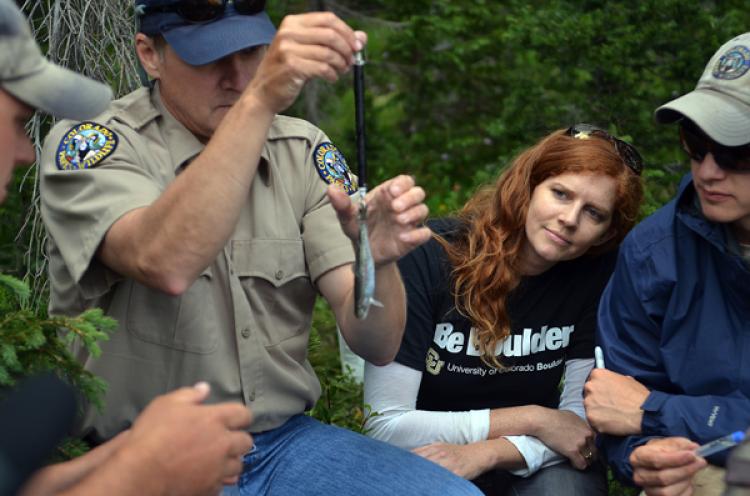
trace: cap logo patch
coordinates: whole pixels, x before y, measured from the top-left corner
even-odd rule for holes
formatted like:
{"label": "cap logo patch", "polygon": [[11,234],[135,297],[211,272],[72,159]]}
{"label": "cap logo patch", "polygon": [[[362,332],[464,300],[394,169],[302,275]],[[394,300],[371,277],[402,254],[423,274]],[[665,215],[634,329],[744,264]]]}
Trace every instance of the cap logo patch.
{"label": "cap logo patch", "polygon": [[58,147],[56,157],[56,164],[59,170],[73,170],[93,168],[116,149],[118,142],[118,138],[116,134],[105,126],[91,122],[83,122],[70,129],[63,137]]}
{"label": "cap logo patch", "polygon": [[318,172],[322,179],[329,184],[335,184],[342,188],[349,195],[353,194],[357,189],[356,181],[352,176],[345,159],[342,153],[338,150],[336,146],[329,142],[320,143],[315,149],[314,154],[314,161]]}
{"label": "cap logo patch", "polygon": [[717,79],[726,80],[734,80],[744,75],[750,68],[750,48],[741,45],[728,49],[718,60],[711,74]]}

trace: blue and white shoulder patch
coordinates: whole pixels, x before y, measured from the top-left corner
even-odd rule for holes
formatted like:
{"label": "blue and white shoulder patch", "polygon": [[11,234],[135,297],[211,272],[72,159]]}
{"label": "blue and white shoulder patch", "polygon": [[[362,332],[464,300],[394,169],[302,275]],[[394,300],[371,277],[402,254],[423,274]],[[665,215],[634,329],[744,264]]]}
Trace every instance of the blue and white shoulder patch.
{"label": "blue and white shoulder patch", "polygon": [[58,147],[56,155],[56,164],[59,170],[73,170],[93,168],[114,151],[118,144],[118,137],[113,131],[102,125],[92,122],[82,122],[69,130],[63,137]]}
{"label": "blue and white shoulder patch", "polygon": [[344,156],[335,145],[329,142],[325,142],[320,144],[315,148],[313,156],[317,171],[323,180],[330,184],[335,184],[342,188],[346,193],[350,195],[357,191],[357,184],[349,169]]}

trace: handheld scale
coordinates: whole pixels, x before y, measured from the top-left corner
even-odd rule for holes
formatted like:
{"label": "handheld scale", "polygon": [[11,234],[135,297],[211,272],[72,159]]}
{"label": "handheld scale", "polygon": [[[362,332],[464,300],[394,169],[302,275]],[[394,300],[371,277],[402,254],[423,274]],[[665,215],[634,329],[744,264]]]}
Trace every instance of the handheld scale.
{"label": "handheld scale", "polygon": [[364,109],[364,70],[365,60],[361,51],[355,54],[355,60],[353,69],[354,77],[355,117],[358,172],[358,189],[357,193],[359,206],[358,216],[359,226],[359,237],[355,260],[355,316],[361,320],[367,317],[370,307],[373,303],[378,306],[383,306],[374,299],[375,287],[375,269],[369,239],[367,220],[367,207],[366,203],[367,183],[366,143]]}

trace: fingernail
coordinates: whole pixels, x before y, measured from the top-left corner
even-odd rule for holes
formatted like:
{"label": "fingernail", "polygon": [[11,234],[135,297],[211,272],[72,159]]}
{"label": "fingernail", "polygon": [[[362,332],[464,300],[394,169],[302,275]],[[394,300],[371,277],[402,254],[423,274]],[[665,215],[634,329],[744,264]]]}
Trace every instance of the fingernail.
{"label": "fingernail", "polygon": [[361,51],[363,48],[364,47],[361,41],[360,40],[355,38],[355,45],[356,51]]}
{"label": "fingernail", "polygon": [[209,383],[204,381],[199,381],[201,382],[197,382],[194,386],[195,389],[203,391],[210,392],[210,387]]}

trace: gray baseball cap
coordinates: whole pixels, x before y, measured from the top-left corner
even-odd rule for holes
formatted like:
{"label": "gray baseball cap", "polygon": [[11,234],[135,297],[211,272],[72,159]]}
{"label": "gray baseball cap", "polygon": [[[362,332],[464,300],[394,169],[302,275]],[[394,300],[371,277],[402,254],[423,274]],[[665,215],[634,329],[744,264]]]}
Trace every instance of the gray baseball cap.
{"label": "gray baseball cap", "polygon": [[59,117],[81,120],[93,117],[103,111],[111,100],[112,94],[108,86],[49,62],[42,54],[23,15],[12,0],[0,0],[0,87],[21,101],[33,107]]}
{"label": "gray baseball cap", "polygon": [[737,146],[750,143],[750,33],[744,33],[723,44],[709,61],[696,87],[693,91],[663,105],[655,111],[655,119],[661,123],[671,123],[686,117],[694,122],[709,136],[717,142],[726,146]]}

